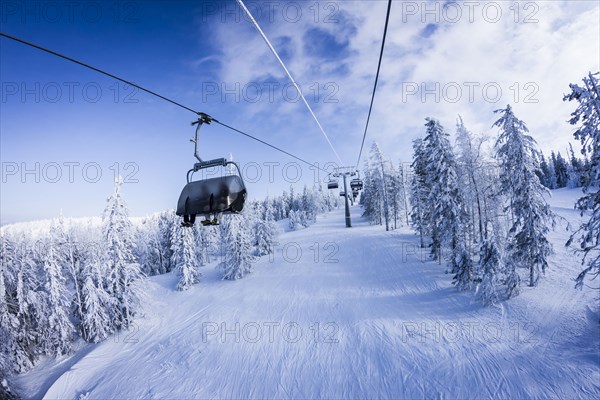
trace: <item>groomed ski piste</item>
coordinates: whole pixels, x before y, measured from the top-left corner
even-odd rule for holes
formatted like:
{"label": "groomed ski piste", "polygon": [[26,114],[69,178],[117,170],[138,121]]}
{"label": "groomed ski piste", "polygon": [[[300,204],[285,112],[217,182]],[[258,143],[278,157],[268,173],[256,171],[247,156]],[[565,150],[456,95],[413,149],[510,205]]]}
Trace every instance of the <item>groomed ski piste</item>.
{"label": "groomed ski piste", "polygon": [[578,226],[581,217],[572,207],[581,191],[564,189],[554,191],[550,204],[562,218],[550,235],[555,252],[550,261],[550,268],[535,289],[522,285],[520,295],[495,307],[484,307],[474,298],[473,291],[458,293],[445,266],[428,260],[427,249],[418,249],[419,238],[407,227],[389,232],[362,219],[360,206],[351,208],[353,229],[345,228],[342,209],[320,216],[316,224],[305,230],[281,233],[275,255],[263,257],[255,263],[253,273],[238,281],[221,281],[215,262],[202,268],[202,282],[187,292],[176,292],[177,277],[172,273],[145,279],[148,294],[133,330],[116,335],[97,345],[82,344],[74,355],[57,360],[47,360],[11,382],[25,398],[67,399],[300,398],[534,398],[598,398],[600,394],[600,340],[597,289],[575,290],[573,279],[581,269],[579,257],[563,246],[570,234],[566,225]]}

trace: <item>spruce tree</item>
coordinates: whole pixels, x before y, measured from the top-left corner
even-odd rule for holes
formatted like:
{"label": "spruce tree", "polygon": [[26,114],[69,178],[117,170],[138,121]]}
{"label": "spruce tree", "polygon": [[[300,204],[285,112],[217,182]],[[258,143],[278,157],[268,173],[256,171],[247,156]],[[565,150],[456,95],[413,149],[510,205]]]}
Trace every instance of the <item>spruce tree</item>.
{"label": "spruce tree", "polygon": [[413,152],[412,175],[410,181],[410,202],[412,207],[411,212],[411,225],[418,231],[420,238],[420,247],[425,248],[425,236],[429,234],[427,217],[425,213],[425,206],[427,199],[427,194],[429,190],[425,166],[425,160],[423,150],[423,143],[422,139],[417,139],[413,141]]}
{"label": "spruce tree", "polygon": [[465,216],[463,206],[464,202],[461,195],[456,168],[455,158],[446,132],[441,124],[436,119],[426,118],[427,133],[423,141],[423,161],[425,173],[426,184],[429,188],[425,205],[425,213],[432,238],[432,256],[441,260],[443,245],[449,245],[453,253],[451,258],[452,272],[466,279],[465,271],[459,271],[461,264],[468,268],[468,263],[462,261],[467,246],[464,242],[463,229],[463,220]]}
{"label": "spruce tree", "polygon": [[273,218],[273,209],[269,201],[265,201],[263,204],[262,218],[258,222],[255,230],[256,252],[258,257],[273,253],[273,248],[275,244],[277,235],[277,227]]}
{"label": "spruce tree", "polygon": [[181,238],[181,246],[178,250],[179,252],[175,268],[180,279],[177,285],[177,289],[181,291],[190,289],[194,285],[198,283],[201,275],[198,269],[198,262],[195,251],[195,244],[194,233],[192,229],[182,228],[178,228]]}
{"label": "spruce tree", "polygon": [[377,172],[372,169],[369,162],[365,160],[364,175],[364,188],[361,197],[360,202],[363,207],[363,217],[367,218],[371,224],[382,224],[381,213],[381,205],[383,201],[381,195],[381,190],[380,190]]}
{"label": "spruce tree", "polygon": [[536,172],[539,170],[541,155],[537,149],[535,140],[528,134],[529,130],[523,121],[519,120],[513,112],[509,104],[505,109],[496,110],[501,116],[493,125],[500,128],[500,134],[495,145],[500,171],[500,192],[508,198],[508,204],[504,210],[511,212],[513,219],[512,225],[509,230],[508,252],[510,261],[508,267],[509,295],[517,294],[514,290],[518,282],[516,269],[520,267],[529,269],[529,286],[536,286],[541,274],[546,271],[548,264],[548,258],[552,251],[552,247],[547,238],[550,226],[554,226],[554,216],[544,196],[550,196],[549,190],[542,185]]}
{"label": "spruce tree", "polygon": [[47,318],[44,328],[44,354],[59,356],[69,353],[71,350],[71,343],[73,328],[69,318],[69,304],[67,300],[67,292],[65,284],[65,280],[63,276],[57,249],[52,238],[51,239],[44,258],[43,265],[45,283],[43,295],[45,302]]}
{"label": "spruce tree", "polygon": [[39,267],[39,256],[23,234],[20,244],[15,253],[13,272],[16,276],[15,283],[13,301],[14,313],[18,322],[18,327],[14,334],[15,340],[18,344],[14,357],[14,367],[17,372],[24,372],[31,368],[43,353],[41,346],[43,342],[43,332],[41,328],[48,317],[44,308],[44,301],[38,288],[42,285],[39,278],[43,275]]}
{"label": "spruce tree", "polygon": [[250,237],[246,225],[245,221],[242,215],[232,215],[222,221],[221,226],[221,239],[224,247],[223,258],[219,266],[222,273],[222,278],[228,280],[236,280],[242,278],[252,271],[252,263],[253,259],[251,254],[252,248]]}
{"label": "spruce tree", "polygon": [[19,350],[16,342],[15,333],[19,327],[18,321],[15,315],[10,311],[8,306],[10,297],[7,289],[5,277],[8,275],[8,267],[13,263],[14,250],[12,242],[6,237],[3,234],[0,238],[0,333],[0,381],[7,375],[15,371],[14,356]]}
{"label": "spruce tree", "polygon": [[583,167],[582,175],[584,195],[577,201],[576,206],[581,212],[583,217],[585,211],[589,212],[590,217],[568,241],[569,246],[578,235],[580,249],[584,254],[582,263],[584,268],[576,279],[576,287],[583,288],[585,277],[589,275],[593,278],[600,275],[600,85],[599,81],[600,71],[594,74],[590,73],[583,80],[583,86],[575,84],[570,84],[571,92],[563,98],[566,102],[575,100],[579,103],[576,109],[571,115],[570,124],[578,126],[573,136],[582,143],[582,154],[589,160]]}
{"label": "spruce tree", "polygon": [[134,255],[134,247],[133,228],[128,216],[128,210],[121,193],[122,179],[118,178],[115,183],[115,190],[107,202],[103,218],[103,234],[106,247],[107,279],[107,291],[115,301],[111,315],[117,329],[127,329],[130,325],[139,305],[139,287],[135,284],[143,275]]}
{"label": "spruce tree", "polygon": [[111,319],[111,310],[113,310],[116,299],[110,297],[103,285],[104,277],[103,259],[99,249],[93,247],[88,249],[86,256],[86,261],[81,273],[79,289],[82,304],[81,311],[79,318],[78,329],[83,339],[88,342],[93,343],[97,343],[103,340],[110,334],[114,332],[115,326]]}
{"label": "spruce tree", "polygon": [[484,305],[492,305],[498,303],[499,299],[498,294],[498,290],[500,286],[499,276],[501,265],[501,255],[495,243],[494,237],[486,240],[481,244],[479,261],[477,267],[478,274],[481,280],[477,287],[477,295]]}

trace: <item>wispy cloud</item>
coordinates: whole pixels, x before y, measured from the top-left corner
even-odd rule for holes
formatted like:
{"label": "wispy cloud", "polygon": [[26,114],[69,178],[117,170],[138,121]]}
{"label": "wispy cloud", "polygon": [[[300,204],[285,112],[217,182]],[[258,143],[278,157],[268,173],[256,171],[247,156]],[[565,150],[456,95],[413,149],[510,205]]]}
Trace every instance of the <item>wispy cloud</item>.
{"label": "wispy cloud", "polygon": [[[568,83],[577,81],[590,70],[597,70],[600,57],[599,7],[596,2],[576,1],[546,1],[523,3],[501,2],[482,3],[477,7],[462,2],[446,3],[401,2],[394,3],[379,87],[369,139],[380,141],[391,157],[408,159],[411,140],[422,133],[425,116],[436,116],[452,131],[459,112],[474,132],[489,132],[493,119],[492,111],[511,103],[521,118],[525,120],[543,149],[562,148],[570,139],[571,128],[565,123],[572,106],[562,103],[562,95],[568,88]],[[316,82],[333,82],[337,86],[334,103],[316,103],[318,114],[331,134],[332,140],[350,160],[355,156],[362,132],[375,72],[385,13],[386,2],[353,1],[336,3],[335,24],[315,19],[308,4],[302,4],[304,18],[292,23],[275,11],[273,22],[263,21],[263,30],[277,43],[290,69],[300,84],[305,88]],[[256,82],[272,77],[285,83],[286,79],[281,69],[249,22],[242,19],[237,24],[215,22],[216,37],[222,49],[219,78],[225,82]],[[303,113],[301,105],[283,101],[273,105],[265,101],[261,106],[253,105],[250,112],[274,110],[287,121],[297,121],[297,115]],[[290,125],[286,135],[300,134]],[[463,14],[457,20],[457,9]]]}

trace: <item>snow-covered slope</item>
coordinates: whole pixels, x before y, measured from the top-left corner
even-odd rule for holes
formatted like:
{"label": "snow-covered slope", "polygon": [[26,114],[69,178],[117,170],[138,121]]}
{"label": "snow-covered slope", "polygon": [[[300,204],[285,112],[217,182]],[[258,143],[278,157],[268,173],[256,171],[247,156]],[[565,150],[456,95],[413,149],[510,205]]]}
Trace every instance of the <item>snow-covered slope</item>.
{"label": "snow-covered slope", "polygon": [[[550,269],[537,288],[521,287],[521,295],[497,307],[484,308],[474,300],[472,292],[458,293],[451,284],[451,276],[418,249],[418,239],[406,228],[389,233],[360,219],[360,208],[352,208],[354,228],[344,228],[343,209],[318,218],[317,224],[305,230],[281,234],[276,254],[256,262],[255,272],[240,281],[221,281],[213,265],[203,268],[203,282],[187,292],[175,292],[177,278],[172,274],[147,279],[148,296],[135,329],[96,345],[85,345],[72,357],[42,365],[12,382],[26,397],[56,399],[89,394],[88,398],[502,398],[598,398],[600,394],[600,344],[596,290],[575,291],[572,280],[581,268],[578,259],[563,247],[569,235],[562,220],[551,235],[555,250]],[[574,225],[580,217],[567,204],[576,198],[577,191],[562,190],[551,200],[559,213]]]}

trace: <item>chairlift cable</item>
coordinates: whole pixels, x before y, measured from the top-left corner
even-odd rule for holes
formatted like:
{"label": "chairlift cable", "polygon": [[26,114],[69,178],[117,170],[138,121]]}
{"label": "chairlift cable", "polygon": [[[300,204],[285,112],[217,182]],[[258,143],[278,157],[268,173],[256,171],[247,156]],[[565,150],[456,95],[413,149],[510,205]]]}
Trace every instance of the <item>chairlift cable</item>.
{"label": "chairlift cable", "polygon": [[376,92],[377,88],[378,82],[382,61],[386,39],[389,22],[390,14],[391,10],[392,0],[388,0],[388,4],[385,24],[382,42],[381,47],[376,75],[368,114],[365,128],[360,149],[358,159],[356,165],[356,169],[358,169],[360,162],[368,129]]}
{"label": "chairlift cable", "polygon": [[[0,31],[0,35],[7,38],[53,55],[97,72],[137,88],[149,94],[157,97],[193,113],[202,116],[207,116],[205,113],[199,112],[178,102],[157,93],[132,82],[110,73],[73,58],[62,54],[44,47],[5,33]],[[247,133],[237,129],[209,116],[209,118],[221,125],[267,146],[311,166],[312,166],[324,172],[329,172],[309,162],[267,142]]]}
{"label": "chairlift cable", "polygon": [[46,48],[5,33],[0,32],[0,36],[3,36],[7,38],[21,43],[64,59],[115,79],[124,83],[130,85],[150,94],[155,96],[180,107],[196,114],[200,114],[198,112],[182,104],[168,98],[148,89],[110,73],[70,57]]}
{"label": "chairlift cable", "polygon": [[318,165],[309,162],[286,151],[276,146],[264,141],[249,134],[238,129],[228,125],[215,119],[212,120],[224,127],[236,132],[244,136],[246,136],[265,145],[285,154],[308,165],[318,169],[324,172],[329,173],[329,171],[317,166]]}
{"label": "chairlift cable", "polygon": [[255,28],[261,36],[284,70],[291,82],[295,87],[308,110],[317,124],[321,132],[324,136],[327,142],[340,163],[340,165],[344,165],[338,153],[335,149],[324,129],[305,97],[299,86],[293,77],[275,49],[261,28],[248,9],[247,9],[242,0],[236,0],[249,18]]}

